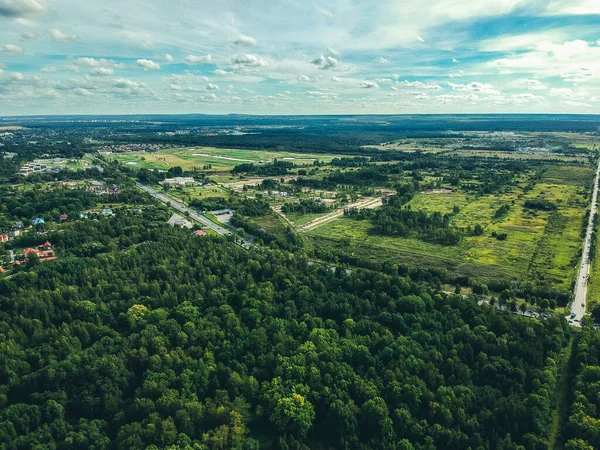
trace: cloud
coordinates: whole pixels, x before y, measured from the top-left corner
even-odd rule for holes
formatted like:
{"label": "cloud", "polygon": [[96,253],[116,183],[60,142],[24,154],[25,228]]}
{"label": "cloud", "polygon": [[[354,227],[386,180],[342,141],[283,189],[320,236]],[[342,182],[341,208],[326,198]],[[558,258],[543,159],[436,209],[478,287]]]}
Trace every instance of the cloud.
{"label": "cloud", "polygon": [[251,54],[243,54],[239,55],[236,55],[231,58],[231,64],[235,66],[256,67],[263,67],[268,65],[266,61],[265,61],[259,56]]}
{"label": "cloud", "polygon": [[39,14],[45,14],[48,12],[48,8],[43,3],[38,0],[0,0],[0,16],[11,18],[21,18]]}
{"label": "cloud", "polygon": [[310,77],[309,77],[305,75],[300,75],[298,79],[299,79],[299,81],[307,82],[310,81]]}
{"label": "cloud", "polygon": [[442,89],[440,88],[442,87],[437,84],[433,83],[427,83],[419,81],[409,82],[411,81],[405,80],[403,81],[398,83],[399,86],[420,89],[426,89],[433,90]]}
{"label": "cloud", "polygon": [[77,36],[73,34],[72,35],[68,35],[59,30],[55,28],[51,28],[53,29],[49,29],[48,33],[50,37],[54,42],[61,43],[72,43],[76,41],[77,40]]}
{"label": "cloud", "polygon": [[234,42],[235,45],[244,46],[254,46],[257,44],[257,40],[255,38],[248,36],[244,35],[240,35]]}
{"label": "cloud", "polygon": [[547,90],[548,86],[535,79],[526,79],[521,82],[522,86],[527,89],[530,90]]}
{"label": "cloud", "polygon": [[378,57],[373,60],[375,63],[385,65],[385,64],[389,64],[391,62],[389,59],[382,57]]}
{"label": "cloud", "polygon": [[331,81],[334,82],[339,82],[342,80],[338,77],[335,76],[331,78]]}
{"label": "cloud", "polygon": [[23,48],[13,44],[5,44],[3,48],[4,53],[11,55],[16,55],[21,54],[25,51],[24,50]]}
{"label": "cloud", "polygon": [[315,65],[321,70],[326,70],[335,69],[339,66],[338,60],[330,56],[326,56],[322,55],[311,61],[311,64]]}
{"label": "cloud", "polygon": [[206,85],[206,90],[212,91],[213,90],[218,90],[220,89],[218,85],[210,83],[208,83],[207,87]]}
{"label": "cloud", "polygon": [[573,97],[573,92],[571,89],[567,88],[551,88],[550,91],[550,95],[554,96],[558,96],[564,98],[569,98]]}
{"label": "cloud", "polygon": [[92,95],[92,92],[87,89],[80,87],[73,89],[73,91],[74,93],[79,96],[88,96]]}
{"label": "cloud", "polygon": [[336,16],[330,11],[321,7],[316,7],[317,12],[322,15],[328,18],[332,18]]}
{"label": "cloud", "polygon": [[145,71],[159,70],[161,68],[159,63],[157,63],[151,60],[145,59],[139,59],[136,61],[136,65],[140,67]]}
{"label": "cloud", "polygon": [[25,30],[21,35],[22,38],[26,40],[34,40],[38,37],[36,33],[32,31],[28,30]]}
{"label": "cloud", "polygon": [[57,72],[57,71],[56,67],[49,66],[51,67],[44,67],[41,69],[39,70],[43,73],[44,73],[48,74]]}
{"label": "cloud", "polygon": [[189,54],[185,59],[185,63],[189,65],[194,65],[206,63],[210,63],[212,62],[212,58],[211,54],[197,56]]}
{"label": "cloud", "polygon": [[90,75],[95,76],[110,76],[114,75],[114,70],[110,68],[102,67],[97,67],[90,71]]}
{"label": "cloud", "polygon": [[418,36],[415,38],[420,42],[424,43],[425,41],[422,37]]}
{"label": "cloud", "polygon": [[376,82],[372,81],[364,81],[359,84],[360,88],[368,89],[375,88],[379,88],[379,86]]}
{"label": "cloud", "polygon": [[494,86],[488,83],[475,82],[471,82],[467,84],[457,84],[449,82],[447,83],[453,90],[465,92],[474,92],[490,94],[498,94],[499,92]]}
{"label": "cloud", "polygon": [[173,62],[174,59],[173,56],[167,53],[164,55],[164,59],[168,62]]}

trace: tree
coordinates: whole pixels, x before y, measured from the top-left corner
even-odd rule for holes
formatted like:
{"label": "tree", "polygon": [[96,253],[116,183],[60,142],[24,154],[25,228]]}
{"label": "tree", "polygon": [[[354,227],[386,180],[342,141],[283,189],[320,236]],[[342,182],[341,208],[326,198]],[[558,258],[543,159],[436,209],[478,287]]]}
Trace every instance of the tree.
{"label": "tree", "polygon": [[295,393],[288,397],[281,398],[277,403],[275,409],[271,416],[271,420],[282,432],[287,433],[299,438],[303,438],[312,426],[313,421],[315,417],[315,413],[313,405],[300,394]]}

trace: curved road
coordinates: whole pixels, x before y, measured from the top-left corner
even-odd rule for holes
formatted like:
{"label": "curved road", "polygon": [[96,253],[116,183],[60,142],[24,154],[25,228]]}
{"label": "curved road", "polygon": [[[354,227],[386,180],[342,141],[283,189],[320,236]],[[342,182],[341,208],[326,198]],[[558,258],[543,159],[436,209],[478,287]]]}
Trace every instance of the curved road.
{"label": "curved road", "polygon": [[590,209],[589,219],[583,248],[581,261],[574,290],[573,301],[571,305],[571,314],[569,317],[569,323],[576,326],[580,326],[580,322],[586,312],[586,305],[587,291],[590,272],[590,250],[592,242],[593,226],[594,218],[597,211],[597,205],[600,171],[600,162],[599,164],[596,173]]}

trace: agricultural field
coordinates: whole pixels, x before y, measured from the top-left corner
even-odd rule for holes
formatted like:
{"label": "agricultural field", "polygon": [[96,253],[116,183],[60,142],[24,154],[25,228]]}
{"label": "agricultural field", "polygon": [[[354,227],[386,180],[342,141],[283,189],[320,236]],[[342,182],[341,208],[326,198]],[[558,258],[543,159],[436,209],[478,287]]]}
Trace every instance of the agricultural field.
{"label": "agricultural field", "polygon": [[296,165],[312,165],[316,160],[327,162],[341,155],[280,152],[263,151],[257,150],[227,149],[208,147],[191,147],[189,148],[177,148],[162,150],[155,152],[137,152],[115,153],[105,156],[110,160],[116,160],[128,166],[152,169],[167,170],[172,167],[179,166],[186,170],[191,170],[195,168],[204,169],[210,173],[227,172],[237,165],[245,163],[252,163],[257,164],[271,162],[275,160],[287,160],[292,162]]}

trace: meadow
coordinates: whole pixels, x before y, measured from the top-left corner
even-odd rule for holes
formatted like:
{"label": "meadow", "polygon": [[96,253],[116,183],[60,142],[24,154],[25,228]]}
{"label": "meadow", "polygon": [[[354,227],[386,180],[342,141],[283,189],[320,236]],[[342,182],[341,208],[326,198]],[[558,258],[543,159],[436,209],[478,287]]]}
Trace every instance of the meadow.
{"label": "meadow", "polygon": [[[422,241],[417,239],[375,235],[370,233],[371,223],[342,217],[311,231],[307,234],[313,245],[332,248],[345,247],[347,252],[370,260],[445,269],[458,275],[465,275],[484,281],[507,279],[536,282],[562,290],[570,289],[582,243],[581,232],[588,200],[585,186],[593,176],[593,170],[584,167],[560,165],[551,167],[533,187],[525,188],[531,181],[528,176],[521,177],[509,191],[501,194],[473,195],[458,191],[447,194],[417,194],[408,204],[411,209],[451,214],[456,205],[460,211],[451,215],[451,225],[465,229],[480,224],[485,232],[480,236],[465,236],[457,246],[446,246]],[[523,206],[526,199],[546,198],[557,205],[556,211],[544,211],[528,209]],[[493,214],[503,205],[510,205],[509,213],[496,219]],[[492,232],[508,234],[507,240],[498,240],[492,236]]]}
{"label": "meadow", "polygon": [[129,152],[107,155],[107,159],[117,160],[125,165],[140,168],[167,170],[172,167],[179,166],[186,170],[191,170],[196,167],[202,169],[209,166],[208,172],[220,172],[229,171],[237,165],[248,163],[257,164],[271,162],[276,159],[281,160],[288,160],[297,165],[311,165],[317,160],[328,163],[334,158],[342,155],[324,154],[296,153],[283,151],[279,152],[256,150],[228,149],[209,147],[190,147],[188,148],[175,148],[162,150],[155,152]]}

